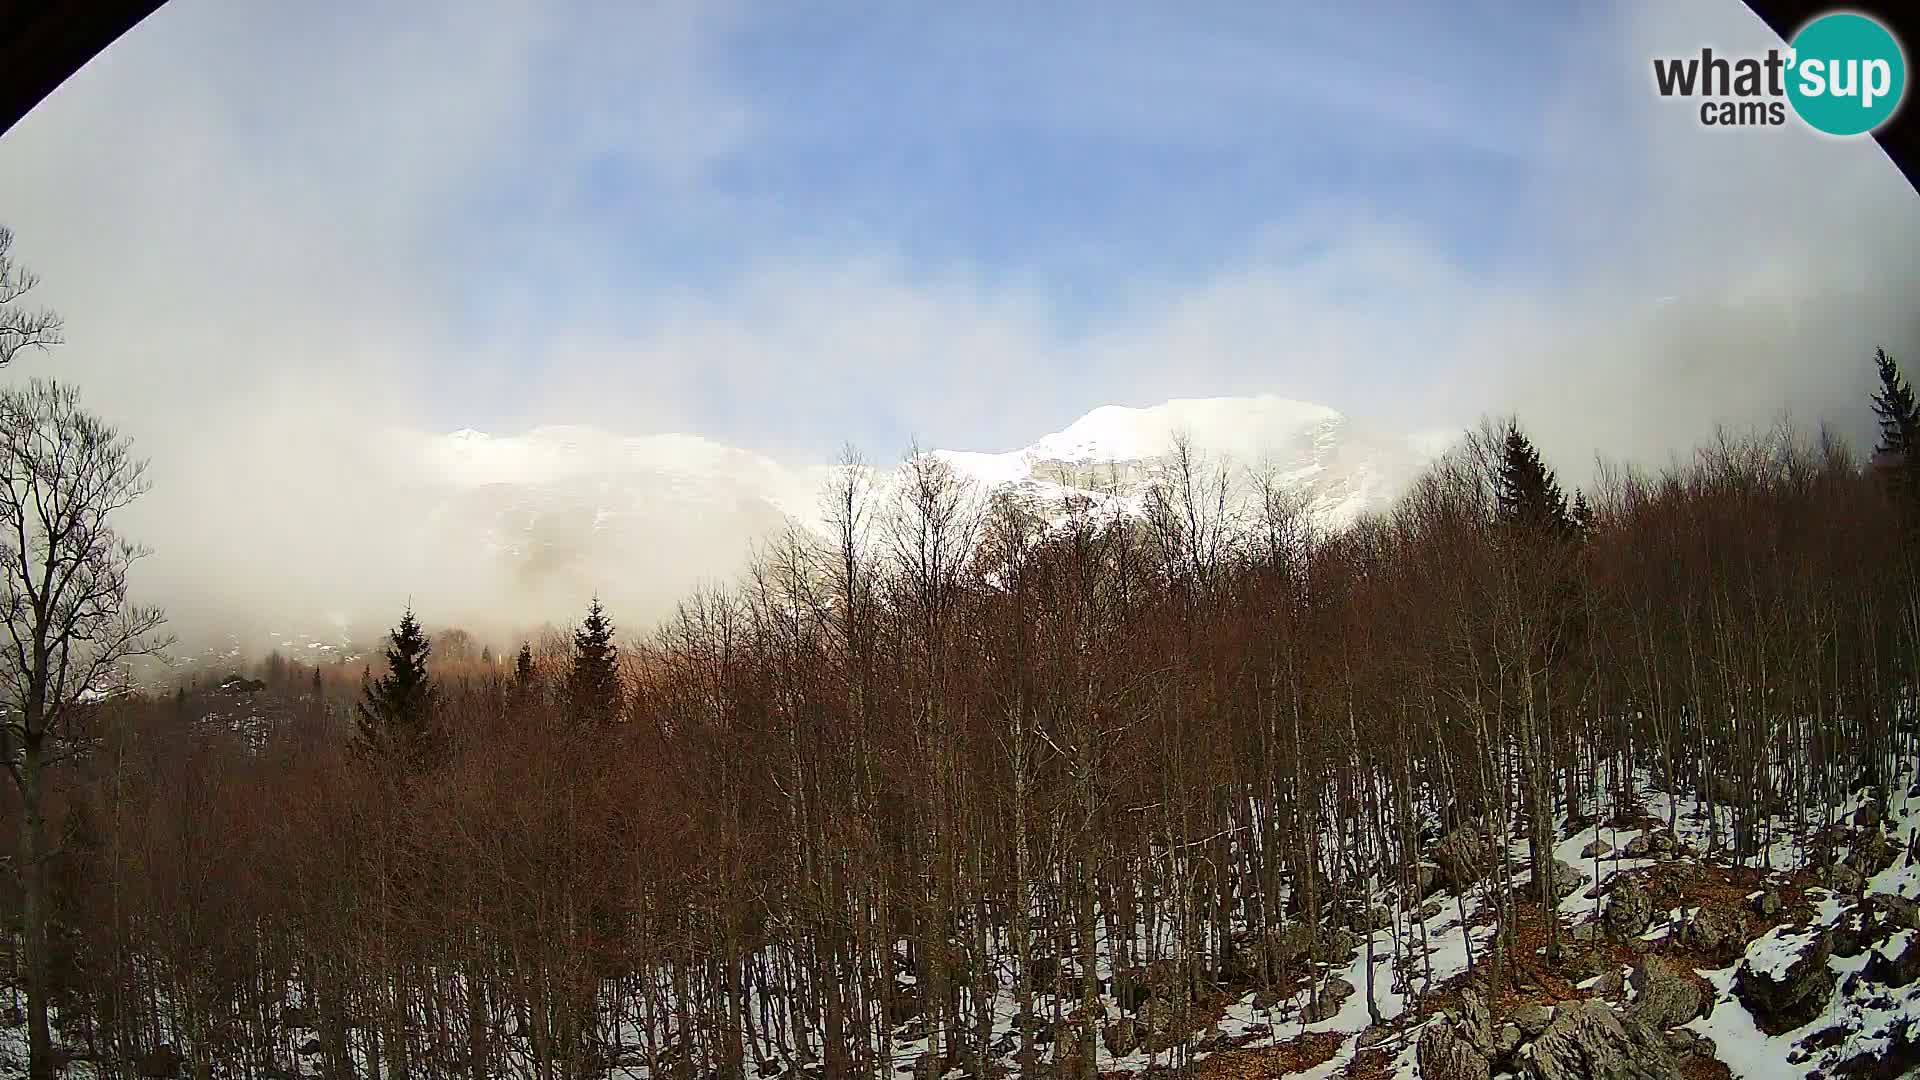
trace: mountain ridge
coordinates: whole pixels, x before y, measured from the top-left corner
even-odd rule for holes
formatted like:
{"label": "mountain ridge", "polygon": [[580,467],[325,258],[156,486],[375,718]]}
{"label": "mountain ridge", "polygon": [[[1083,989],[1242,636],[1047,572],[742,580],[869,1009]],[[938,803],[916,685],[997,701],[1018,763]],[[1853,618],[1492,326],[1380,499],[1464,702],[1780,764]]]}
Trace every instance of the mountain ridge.
{"label": "mountain ridge", "polygon": [[[692,433],[626,435],[581,425],[545,424],[517,434],[495,435],[468,428],[442,434],[411,433],[411,449],[400,459],[418,464],[429,505],[425,542],[476,585],[466,592],[479,608],[571,610],[592,592],[627,609],[665,609],[704,581],[732,581],[744,567],[753,545],[795,524],[819,534],[827,533],[821,499],[838,466],[826,463],[794,464]],[[1142,407],[1103,404],[1068,425],[1013,451],[927,450],[984,495],[1006,494],[1047,515],[1081,499],[1113,514],[1141,514],[1149,485],[1164,472],[1175,436],[1186,434],[1201,461],[1226,470],[1243,487],[1259,469],[1302,496],[1308,515],[1322,527],[1337,528],[1393,501],[1436,454],[1434,439],[1370,428],[1327,406],[1271,395],[1181,399]],[[873,488],[883,501],[899,481],[902,464],[866,466]]]}

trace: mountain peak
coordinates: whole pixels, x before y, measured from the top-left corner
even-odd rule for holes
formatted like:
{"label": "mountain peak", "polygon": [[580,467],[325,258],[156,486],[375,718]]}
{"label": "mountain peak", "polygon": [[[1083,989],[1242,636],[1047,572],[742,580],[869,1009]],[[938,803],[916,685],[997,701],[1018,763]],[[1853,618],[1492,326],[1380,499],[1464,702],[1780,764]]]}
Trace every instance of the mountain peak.
{"label": "mountain peak", "polygon": [[1304,433],[1345,419],[1339,412],[1325,406],[1271,395],[1176,399],[1148,407],[1106,405],[1090,411],[1060,432],[1044,437],[1027,450],[1038,459],[1082,463],[1142,460],[1166,453],[1177,434],[1189,434],[1198,448],[1244,460],[1242,464],[1252,464],[1265,454],[1291,444]]}
{"label": "mountain peak", "polygon": [[[757,453],[691,434],[624,435],[589,426],[554,424],[502,435],[467,429],[419,439],[419,472],[441,491],[427,542],[442,565],[460,564],[473,603],[497,593],[496,606],[549,607],[595,588],[637,606],[683,595],[703,580],[725,580],[738,572],[751,548],[790,522],[822,531],[821,495],[833,466],[790,467]],[[1001,453],[928,450],[983,492],[1012,494],[1042,514],[1060,513],[1069,504],[1090,501],[1110,516],[1140,515],[1177,435],[1185,432],[1210,465],[1227,467],[1231,484],[1244,493],[1250,473],[1260,470],[1300,493],[1313,520],[1335,528],[1395,498],[1431,456],[1414,435],[1371,432],[1330,407],[1273,395],[1176,399],[1148,406],[1104,405],[1021,449]],[[874,471],[874,494],[883,499],[898,488],[902,475],[882,465]]]}

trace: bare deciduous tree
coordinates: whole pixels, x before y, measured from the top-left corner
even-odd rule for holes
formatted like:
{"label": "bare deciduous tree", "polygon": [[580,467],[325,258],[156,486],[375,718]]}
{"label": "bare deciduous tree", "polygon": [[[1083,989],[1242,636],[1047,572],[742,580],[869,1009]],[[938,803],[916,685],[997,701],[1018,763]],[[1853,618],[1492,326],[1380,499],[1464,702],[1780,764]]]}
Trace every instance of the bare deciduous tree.
{"label": "bare deciduous tree", "polygon": [[43,350],[60,342],[61,320],[57,313],[47,309],[24,307],[24,299],[39,283],[37,276],[25,267],[16,263],[11,256],[13,233],[0,225],[0,366],[6,365],[21,351],[34,348]]}
{"label": "bare deciduous tree", "polygon": [[146,551],[120,538],[109,519],[146,491],[145,463],[133,457],[129,440],[82,408],[72,387],[38,379],[0,393],[0,601],[5,604],[9,636],[0,675],[7,713],[0,730],[0,754],[21,795],[23,810],[16,869],[22,886],[32,1076],[52,1077],[47,1009],[47,931],[42,798],[44,770],[73,753],[86,705],[126,685],[126,661],[167,644],[153,635],[164,619],[160,610],[129,603],[128,570]]}

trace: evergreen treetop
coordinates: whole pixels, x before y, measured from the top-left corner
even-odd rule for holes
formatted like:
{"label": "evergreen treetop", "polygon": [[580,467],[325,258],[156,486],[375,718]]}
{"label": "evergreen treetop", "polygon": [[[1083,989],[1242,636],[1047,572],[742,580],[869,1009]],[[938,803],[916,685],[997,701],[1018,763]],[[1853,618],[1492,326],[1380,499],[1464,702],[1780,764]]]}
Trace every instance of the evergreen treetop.
{"label": "evergreen treetop", "polygon": [[1875,359],[1881,388],[1873,395],[1872,404],[1880,430],[1879,452],[1899,456],[1901,464],[1905,464],[1916,445],[1920,445],[1920,408],[1911,385],[1903,376],[1894,360],[1882,349],[1876,349]]}
{"label": "evergreen treetop", "polygon": [[1576,490],[1574,501],[1569,513],[1569,518],[1576,539],[1584,541],[1591,537],[1594,529],[1594,516],[1591,507],[1585,499],[1584,493]]}
{"label": "evergreen treetop", "polygon": [[1885,470],[1893,492],[1901,498],[1910,527],[1920,527],[1920,448],[1920,404],[1911,385],[1884,349],[1877,349],[1875,355],[1879,386],[1872,398],[1872,405],[1880,431],[1880,438],[1876,450],[1876,465]]}
{"label": "evergreen treetop", "polygon": [[584,724],[605,724],[617,720],[624,702],[617,662],[617,653],[612,640],[614,627],[597,597],[592,602],[585,620],[574,633],[574,653],[568,681],[568,702],[574,721]]}
{"label": "evergreen treetop", "polygon": [[1566,498],[1551,469],[1545,465],[1537,450],[1516,423],[1509,423],[1502,447],[1496,486],[1496,511],[1501,523],[1525,535],[1566,538],[1578,535],[1575,519],[1569,509]]}
{"label": "evergreen treetop", "polygon": [[387,653],[388,673],[376,681],[363,674],[363,699],[357,708],[356,726],[359,746],[373,756],[385,758],[397,755],[407,764],[417,767],[426,764],[432,757],[436,743],[435,715],[439,695],[426,666],[431,647],[410,606],[397,627],[390,633]]}

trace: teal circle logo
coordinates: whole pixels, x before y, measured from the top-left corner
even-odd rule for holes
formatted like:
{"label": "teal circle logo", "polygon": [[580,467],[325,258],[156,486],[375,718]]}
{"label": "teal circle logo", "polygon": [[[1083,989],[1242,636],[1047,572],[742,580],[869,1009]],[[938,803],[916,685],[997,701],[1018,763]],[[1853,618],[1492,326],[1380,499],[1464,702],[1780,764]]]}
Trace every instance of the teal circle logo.
{"label": "teal circle logo", "polygon": [[1833,13],[1814,20],[1801,29],[1790,44],[1793,50],[1787,95],[1796,113],[1813,128],[1830,135],[1849,136],[1870,132],[1889,118],[1900,104],[1905,88],[1905,59],[1899,44],[1888,30],[1870,17],[1852,13]]}

